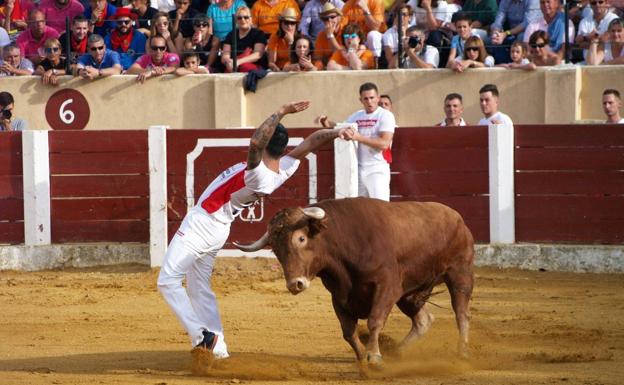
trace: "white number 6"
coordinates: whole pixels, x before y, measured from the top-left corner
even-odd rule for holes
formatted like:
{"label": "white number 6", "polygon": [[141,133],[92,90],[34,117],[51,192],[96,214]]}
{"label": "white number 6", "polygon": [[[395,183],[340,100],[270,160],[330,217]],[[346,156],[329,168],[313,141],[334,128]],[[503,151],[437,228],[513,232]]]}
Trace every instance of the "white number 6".
{"label": "white number 6", "polygon": [[65,107],[73,102],[73,99],[69,99],[67,100],[61,104],[59,112],[59,116],[62,122],[66,124],[70,124],[74,122],[75,118],[75,114],[70,110],[65,110]]}

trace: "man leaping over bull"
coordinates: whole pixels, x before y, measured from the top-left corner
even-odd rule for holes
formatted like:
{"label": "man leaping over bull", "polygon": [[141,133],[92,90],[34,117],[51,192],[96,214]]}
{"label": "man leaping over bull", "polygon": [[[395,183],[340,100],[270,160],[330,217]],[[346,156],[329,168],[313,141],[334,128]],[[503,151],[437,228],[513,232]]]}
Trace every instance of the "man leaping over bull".
{"label": "man leaping over bull", "polygon": [[[288,132],[280,122],[285,115],[297,113],[306,110],[310,104],[309,100],[284,104],[257,128],[251,138],[246,162],[239,163],[222,172],[204,191],[196,204],[187,214],[169,245],[158,279],[158,288],[168,304],[190,336],[194,357],[201,357],[204,366],[209,367],[215,359],[223,359],[229,357],[215,294],[212,290],[210,280],[216,255],[228,238],[231,224],[243,209],[262,197],[270,194],[282,185],[295,172],[303,158],[323,145],[337,138],[352,139],[354,132],[350,129],[333,130],[325,129],[316,131],[286,155],[284,154],[288,141]],[[181,284],[186,276],[188,293]]]}

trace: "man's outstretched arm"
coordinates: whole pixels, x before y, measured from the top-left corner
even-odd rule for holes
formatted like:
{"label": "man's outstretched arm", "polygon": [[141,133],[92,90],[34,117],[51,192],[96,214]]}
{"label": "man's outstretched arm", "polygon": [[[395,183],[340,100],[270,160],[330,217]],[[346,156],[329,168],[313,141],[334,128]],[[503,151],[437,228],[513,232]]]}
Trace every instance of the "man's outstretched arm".
{"label": "man's outstretched arm", "polygon": [[277,125],[284,116],[291,113],[296,113],[304,110],[308,108],[310,104],[310,101],[299,101],[289,103],[282,106],[274,113],[265,120],[255,131],[251,138],[248,152],[247,165],[247,169],[249,170],[253,169],[259,165],[262,159],[263,152],[272,137]]}
{"label": "man's outstretched arm", "polygon": [[352,139],[355,133],[351,128],[344,128],[342,129],[323,129],[316,131],[310,135],[301,143],[291,151],[287,155],[293,158],[301,160],[307,156],[311,152],[315,151],[322,146],[332,141],[337,138],[348,140]]}

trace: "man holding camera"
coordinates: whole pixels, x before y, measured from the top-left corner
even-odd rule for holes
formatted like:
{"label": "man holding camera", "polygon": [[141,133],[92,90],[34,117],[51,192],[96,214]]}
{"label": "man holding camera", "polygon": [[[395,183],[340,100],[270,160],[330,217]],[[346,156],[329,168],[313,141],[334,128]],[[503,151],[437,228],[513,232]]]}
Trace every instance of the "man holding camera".
{"label": "man holding camera", "polygon": [[407,43],[405,46],[405,56],[403,59],[403,68],[438,68],[439,62],[439,51],[435,47],[425,44],[424,30],[414,26],[407,29]]}
{"label": "man holding camera", "polygon": [[22,131],[28,129],[26,121],[22,119],[13,117],[14,100],[12,95],[8,92],[0,92],[0,131]]}

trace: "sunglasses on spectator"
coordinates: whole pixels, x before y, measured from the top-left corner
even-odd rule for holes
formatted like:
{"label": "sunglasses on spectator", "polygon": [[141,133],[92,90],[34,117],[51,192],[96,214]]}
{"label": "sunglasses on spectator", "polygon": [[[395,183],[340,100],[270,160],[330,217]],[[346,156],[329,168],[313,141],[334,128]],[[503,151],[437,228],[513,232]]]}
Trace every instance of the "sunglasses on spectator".
{"label": "sunglasses on spectator", "polygon": [[209,23],[207,22],[202,22],[198,23],[196,23],[195,22],[194,27],[208,27],[209,25]]}
{"label": "sunglasses on spectator", "polygon": [[251,16],[245,15],[241,16],[237,16],[237,20],[246,20],[251,18]]}
{"label": "sunglasses on spectator", "polygon": [[322,21],[327,21],[331,19],[332,20],[336,18],[338,16],[336,15],[327,15],[329,16],[321,17]]}
{"label": "sunglasses on spectator", "polygon": [[166,50],[166,46],[156,46],[153,45],[149,47],[154,51],[164,51]]}
{"label": "sunglasses on spectator", "polygon": [[297,25],[297,22],[287,21],[283,21],[284,24],[290,26]]}
{"label": "sunglasses on spectator", "polygon": [[94,46],[89,49],[94,52],[97,51],[104,50],[105,48],[105,46]]}
{"label": "sunglasses on spectator", "polygon": [[479,47],[467,47],[466,46],[465,51],[479,51]]}
{"label": "sunglasses on spectator", "polygon": [[124,19],[122,20],[118,20],[117,22],[124,25],[130,25],[132,22],[132,20],[128,19]]}
{"label": "sunglasses on spectator", "polygon": [[602,5],[606,2],[603,0],[601,1],[591,1],[590,4],[594,6],[597,5]]}
{"label": "sunglasses on spectator", "polygon": [[401,12],[401,16],[406,17],[412,16],[407,12]]}
{"label": "sunglasses on spectator", "polygon": [[359,35],[355,33],[351,33],[353,34],[343,34],[343,38],[344,40],[348,39],[352,39],[360,37],[359,36]]}
{"label": "sunglasses on spectator", "polygon": [[531,47],[534,48],[544,48],[546,45],[546,43],[534,43],[536,44],[531,44]]}
{"label": "sunglasses on spectator", "polygon": [[58,47],[49,47],[45,48],[45,50],[46,55],[47,54],[51,54],[49,53],[55,52],[55,53],[59,51],[61,49]]}

